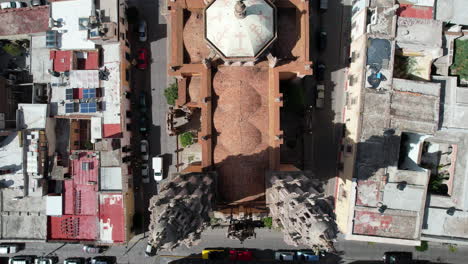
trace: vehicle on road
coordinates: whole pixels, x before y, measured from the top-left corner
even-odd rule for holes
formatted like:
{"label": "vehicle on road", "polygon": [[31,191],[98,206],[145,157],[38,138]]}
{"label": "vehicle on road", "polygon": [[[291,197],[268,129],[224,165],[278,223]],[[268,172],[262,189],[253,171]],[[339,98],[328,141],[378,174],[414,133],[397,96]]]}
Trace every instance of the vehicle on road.
{"label": "vehicle on road", "polygon": [[320,0],[320,7],[319,5],[320,10],[325,11],[328,9],[328,0]]}
{"label": "vehicle on road", "polygon": [[222,249],[211,249],[207,248],[202,251],[202,259],[215,260],[221,260],[226,258],[226,250]]}
{"label": "vehicle on road", "polygon": [[275,252],[275,260],[282,261],[294,261],[295,253],[296,252],[288,251],[279,251]]}
{"label": "vehicle on road", "polygon": [[31,6],[36,7],[34,6],[39,6],[44,5],[44,0],[31,0],[31,3],[30,1]]}
{"label": "vehicle on road", "polygon": [[142,42],[146,42],[147,40],[147,24],[145,20],[140,20],[138,26],[138,33],[139,41]]}
{"label": "vehicle on road", "polygon": [[24,3],[17,1],[11,1],[9,2],[4,2],[0,3],[0,8],[3,9],[20,8],[28,6]]}
{"label": "vehicle on road", "polygon": [[384,264],[407,264],[412,263],[413,259],[412,254],[412,252],[385,252],[383,258]]}
{"label": "vehicle on road", "polygon": [[88,263],[91,264],[112,264],[116,263],[116,257],[110,256],[97,256],[90,259],[89,259]]}
{"label": "vehicle on road", "polygon": [[64,260],[63,264],[86,264],[86,259],[82,257],[70,257],[72,258],[68,258]]}
{"label": "vehicle on road", "polygon": [[140,116],[139,123],[139,129],[140,133],[144,135],[147,134],[148,131],[147,122],[148,121],[146,116],[145,115],[141,115],[143,116]]}
{"label": "vehicle on road", "polygon": [[252,261],[253,259],[253,253],[252,251],[244,250],[230,250],[229,253],[229,260],[248,261]]}
{"label": "vehicle on road", "polygon": [[148,183],[150,182],[149,177],[149,168],[147,164],[142,164],[141,166],[141,170],[142,182],[144,183]]}
{"label": "vehicle on road", "polygon": [[317,85],[316,103],[315,107],[320,109],[324,107],[325,95],[325,85],[321,84]]}
{"label": "vehicle on road", "polygon": [[27,255],[22,255],[18,256],[15,256],[10,258],[8,263],[11,264],[34,264],[34,260],[36,257],[37,256]]}
{"label": "vehicle on road", "polygon": [[148,50],[145,48],[140,48],[137,52],[137,68],[141,70],[143,70],[147,69],[148,65],[148,60],[149,62],[148,55]]}
{"label": "vehicle on road", "polygon": [[139,106],[140,112],[145,113],[147,112],[147,105],[146,98],[146,94],[145,92],[141,92],[139,95]]}
{"label": "vehicle on road", "polygon": [[147,243],[145,250],[145,256],[148,257],[154,256],[156,254],[156,250],[155,249],[151,244]]}
{"label": "vehicle on road", "polygon": [[152,166],[154,175],[154,180],[157,182],[161,181],[163,178],[163,157],[161,156],[156,156],[158,157],[153,157],[152,162]]}
{"label": "vehicle on road", "polygon": [[149,158],[149,144],[147,140],[141,140],[140,143],[140,149],[142,160],[147,162]]}
{"label": "vehicle on road", "polygon": [[91,254],[96,254],[104,252],[107,248],[106,247],[91,245],[84,245],[82,249],[83,249],[83,252]]}
{"label": "vehicle on road", "polygon": [[58,257],[54,256],[41,256],[43,257],[39,257],[34,260],[34,264],[54,264],[58,263]]}
{"label": "vehicle on road", "polygon": [[320,31],[319,34],[319,51],[320,49],[322,51],[326,49],[327,43],[327,32],[323,31]]}
{"label": "vehicle on road", "polygon": [[0,244],[0,254],[10,254],[18,252],[20,250],[20,246],[21,245],[12,243],[13,244]]}
{"label": "vehicle on road", "polygon": [[325,75],[326,67],[323,63],[319,63],[317,66],[316,73],[317,80],[320,82],[323,82],[325,78]]}
{"label": "vehicle on road", "polygon": [[298,251],[296,255],[297,257],[295,258],[299,261],[308,262],[312,262],[319,261],[320,258],[318,254],[317,256],[313,251]]}

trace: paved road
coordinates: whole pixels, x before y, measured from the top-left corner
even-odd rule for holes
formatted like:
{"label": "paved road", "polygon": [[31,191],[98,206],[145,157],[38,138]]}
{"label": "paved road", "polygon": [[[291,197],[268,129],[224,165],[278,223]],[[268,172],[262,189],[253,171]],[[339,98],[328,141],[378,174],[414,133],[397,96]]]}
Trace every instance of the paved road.
{"label": "paved road", "polygon": [[[325,86],[325,103],[322,109],[315,108],[312,117],[312,122],[313,130],[311,135],[306,135],[304,143],[305,169],[313,171],[317,177],[327,182],[326,191],[327,195],[334,195],[338,152],[340,145],[341,129],[343,124],[341,117],[344,104],[344,100],[346,75],[346,62],[348,55],[347,49],[349,36],[350,4],[350,0],[329,0],[329,8],[326,12],[318,9],[318,1],[311,1],[310,32],[310,41],[311,45],[310,49],[311,59],[315,65],[314,69],[315,75],[311,78],[306,79],[305,83],[306,87],[306,98],[307,102],[313,105],[315,104],[316,86],[318,82],[316,77],[318,64],[322,63],[326,66],[325,79],[323,83]],[[327,47],[323,50],[319,50],[319,40],[318,36],[321,31],[327,32]]]}
{"label": "paved road", "polygon": [[[174,137],[169,137],[166,132],[165,115],[168,106],[164,96],[164,90],[167,86],[168,81],[167,78],[167,34],[168,30],[165,17],[161,15],[160,10],[165,10],[166,0],[129,0],[129,6],[135,6],[139,9],[139,18],[146,20],[148,27],[148,38],[145,43],[139,42],[135,37],[136,33],[131,31],[133,38],[131,42],[132,49],[135,54],[138,49],[143,47],[149,50],[151,57],[151,63],[148,69],[142,70],[133,69],[132,74],[132,86],[135,92],[134,98],[138,103],[138,97],[143,91],[147,96],[147,102],[150,106],[151,111],[146,113],[148,120],[152,120],[149,126],[149,133],[147,137],[150,145],[150,158],[149,165],[151,169],[151,157],[162,155],[164,158],[164,169],[166,177],[174,171],[175,155],[172,154],[176,148],[176,142]],[[139,189],[135,195],[135,208],[137,216],[134,220],[141,221],[140,228],[137,228],[137,233],[143,232],[147,229],[149,221],[149,213],[147,209],[149,204],[149,199],[157,193],[157,183],[150,176],[150,184],[142,184],[139,170],[134,177],[134,183]],[[138,145],[139,138],[135,137],[134,144]],[[135,131],[135,136],[139,133]],[[149,174],[152,175],[152,169]]]}

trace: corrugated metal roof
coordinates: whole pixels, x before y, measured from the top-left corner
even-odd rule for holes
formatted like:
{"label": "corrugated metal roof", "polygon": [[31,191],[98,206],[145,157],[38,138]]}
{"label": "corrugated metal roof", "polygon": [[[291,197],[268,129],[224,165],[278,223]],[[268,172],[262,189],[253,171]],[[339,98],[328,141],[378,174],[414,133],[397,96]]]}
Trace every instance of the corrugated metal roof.
{"label": "corrugated metal roof", "polygon": [[61,216],[63,213],[63,209],[62,211],[63,206],[63,202],[62,197],[61,195],[56,196],[52,196],[50,195],[46,197],[46,215],[51,216]]}
{"label": "corrugated metal roof", "polygon": [[115,191],[122,190],[122,171],[121,167],[101,167],[100,170],[100,189],[103,190],[108,190]]}

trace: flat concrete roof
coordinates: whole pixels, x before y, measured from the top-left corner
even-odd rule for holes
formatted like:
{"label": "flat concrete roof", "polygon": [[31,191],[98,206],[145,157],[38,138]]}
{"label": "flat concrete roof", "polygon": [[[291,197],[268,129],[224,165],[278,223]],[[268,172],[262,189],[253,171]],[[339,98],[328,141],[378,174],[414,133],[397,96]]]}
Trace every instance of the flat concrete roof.
{"label": "flat concrete roof", "polygon": [[436,19],[441,21],[464,25],[468,25],[468,12],[466,12],[466,0],[437,0],[436,11],[435,10],[436,16],[435,14]]}
{"label": "flat concrete roof", "polygon": [[396,40],[398,45],[405,44],[410,44],[414,46],[435,47],[442,47],[442,37],[443,23],[440,21],[429,19],[416,18],[406,17],[398,17],[397,22],[397,27]]}
{"label": "flat concrete roof", "polygon": [[45,129],[46,125],[46,121],[48,117],[48,104],[18,104],[18,111],[20,114],[18,118],[19,123],[17,127],[27,129]]}
{"label": "flat concrete roof", "polygon": [[120,167],[101,167],[100,170],[100,190],[109,191],[117,191],[122,190],[122,168]]}
{"label": "flat concrete roof", "polygon": [[425,218],[427,222],[422,231],[423,234],[428,235],[442,236],[451,237],[464,238],[468,239],[468,212],[460,211],[456,211],[454,215],[452,216],[449,215],[446,208],[428,208]]}
{"label": "flat concrete roof", "polygon": [[8,9],[0,10],[0,36],[11,36],[18,35],[39,33],[48,31],[49,25],[49,5],[44,5],[44,6],[28,8]]}

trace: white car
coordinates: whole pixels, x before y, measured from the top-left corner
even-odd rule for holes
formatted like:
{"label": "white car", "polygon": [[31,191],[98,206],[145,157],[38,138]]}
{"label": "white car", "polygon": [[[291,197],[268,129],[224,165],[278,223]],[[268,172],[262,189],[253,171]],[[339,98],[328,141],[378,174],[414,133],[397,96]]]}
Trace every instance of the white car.
{"label": "white car", "polygon": [[17,244],[1,244],[0,247],[0,254],[9,254],[16,253],[19,249],[19,245]]}
{"label": "white car", "polygon": [[146,42],[147,40],[147,25],[145,20],[140,20],[138,26],[138,33],[139,41],[142,42]]}
{"label": "white car", "polygon": [[141,168],[141,172],[142,180],[143,183],[149,183],[149,168],[147,164],[143,164]]}
{"label": "white car", "polygon": [[3,9],[19,8],[26,7],[26,5],[27,4],[16,1],[12,1],[8,2],[4,2],[0,3],[0,8]]}
{"label": "white car", "polygon": [[149,157],[149,144],[147,140],[141,140],[140,143],[140,150],[143,161],[148,161]]}
{"label": "white car", "polygon": [[154,180],[157,182],[161,181],[163,178],[163,157],[161,156],[156,156],[158,157],[153,157],[152,161],[152,165],[154,176]]}

